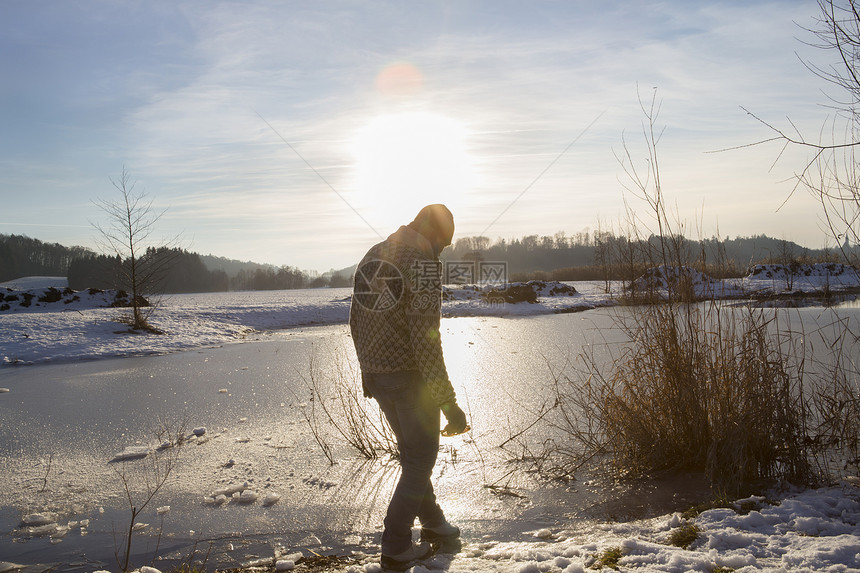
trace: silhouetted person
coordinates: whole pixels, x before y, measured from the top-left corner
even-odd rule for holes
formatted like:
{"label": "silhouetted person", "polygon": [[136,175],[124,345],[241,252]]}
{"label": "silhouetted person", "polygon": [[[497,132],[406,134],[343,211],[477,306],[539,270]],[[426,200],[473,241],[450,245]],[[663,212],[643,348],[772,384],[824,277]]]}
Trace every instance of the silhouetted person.
{"label": "silhouetted person", "polygon": [[[457,538],[461,531],[448,522],[437,502],[430,479],[437,457],[440,435],[440,411],[447,418],[446,434],[463,433],[467,428],[466,416],[459,406],[445,366],[440,338],[441,274],[440,252],[451,243],[454,230],[453,216],[443,204],[425,206],[413,221],[370,249],[357,267],[350,316],[350,327],[361,370],[365,395],[376,399],[396,437],[400,455],[401,474],[387,510],[382,538],[382,567],[397,568],[432,554],[431,541]],[[417,517],[421,525],[421,543],[412,542],[412,528]]]}

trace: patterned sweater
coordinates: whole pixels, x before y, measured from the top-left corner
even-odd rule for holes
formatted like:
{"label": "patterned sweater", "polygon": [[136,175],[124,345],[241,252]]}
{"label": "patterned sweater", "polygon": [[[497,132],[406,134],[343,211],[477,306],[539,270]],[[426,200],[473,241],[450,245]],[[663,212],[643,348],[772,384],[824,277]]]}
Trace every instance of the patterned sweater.
{"label": "patterned sweater", "polygon": [[416,369],[428,385],[432,398],[439,405],[455,401],[455,394],[444,363],[439,329],[441,304],[441,265],[427,239],[409,227],[404,226],[384,241],[373,246],[357,266],[350,314],[350,328],[362,374],[396,372]]}

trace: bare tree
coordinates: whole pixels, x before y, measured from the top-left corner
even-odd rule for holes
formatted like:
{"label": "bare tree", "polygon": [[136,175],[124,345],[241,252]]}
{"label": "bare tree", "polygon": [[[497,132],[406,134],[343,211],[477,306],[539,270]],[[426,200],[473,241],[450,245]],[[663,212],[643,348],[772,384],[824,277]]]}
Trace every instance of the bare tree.
{"label": "bare tree", "polygon": [[[830,102],[828,106],[833,112],[818,134],[811,137],[800,132],[790,120],[790,130],[780,128],[745,110],[773,132],[774,136],[751,144],[756,145],[775,141],[783,144],[783,150],[788,147],[806,148],[811,152],[807,161],[795,175],[796,188],[807,189],[820,203],[825,224],[838,245],[846,245],[849,240],[856,244],[860,241],[860,173],[855,152],[860,144],[860,2],[856,0],[818,0],[820,12],[813,27],[805,28],[817,39],[807,44],[836,55],[835,63],[825,66],[803,62],[811,72],[838,88],[839,94],[829,96]],[[856,255],[843,247],[843,256],[856,264]]]}
{"label": "bare tree", "polygon": [[[646,206],[642,214],[636,211],[625,196],[624,198],[626,235],[630,238],[629,244],[620,243],[617,256],[622,266],[627,268],[631,296],[635,298],[636,278],[640,271],[646,268],[662,266],[671,300],[677,297],[688,298],[692,296],[689,286],[690,277],[685,269],[689,266],[691,257],[690,245],[684,236],[685,225],[676,212],[671,217],[662,188],[658,149],[663,132],[658,126],[657,121],[661,107],[654,88],[650,101],[644,100],[638,93],[640,108],[643,114],[642,135],[646,150],[644,162],[635,160],[634,153],[626,140],[622,139],[623,151],[615,155],[627,178],[627,182],[623,184],[626,192]],[[641,293],[651,295],[655,293]]]}
{"label": "bare tree", "polygon": [[794,282],[800,268],[800,262],[795,248],[795,244],[784,239],[779,242],[779,245],[776,259],[783,268],[785,284],[786,289],[790,291],[794,286]]}
{"label": "bare tree", "polygon": [[604,231],[600,220],[598,219],[597,227],[594,233],[594,263],[600,270],[603,281],[603,290],[608,295],[611,291],[612,269],[612,259],[610,251],[611,243],[613,237],[611,231]]}
{"label": "bare tree", "polygon": [[119,260],[117,282],[119,288],[130,291],[132,313],[130,324],[134,329],[153,330],[147,321],[153,308],[145,297],[156,293],[164,270],[170,262],[170,257],[160,256],[147,256],[146,247],[157,222],[166,210],[156,210],[145,192],[135,190],[136,183],[132,179],[124,166],[119,180],[109,179],[121,196],[116,200],[100,199],[94,202],[107,216],[107,224],[92,223],[100,235],[99,245],[102,250],[113,255]]}

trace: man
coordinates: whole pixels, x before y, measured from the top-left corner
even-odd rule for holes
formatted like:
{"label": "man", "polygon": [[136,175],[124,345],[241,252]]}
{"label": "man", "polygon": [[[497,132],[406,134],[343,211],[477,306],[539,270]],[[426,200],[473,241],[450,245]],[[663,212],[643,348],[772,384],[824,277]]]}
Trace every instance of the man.
{"label": "man", "polygon": [[[361,370],[365,395],[376,399],[396,437],[400,454],[401,473],[386,514],[382,539],[382,567],[396,569],[432,554],[431,542],[459,537],[460,529],[448,523],[436,500],[430,479],[439,449],[440,429],[440,411],[446,418],[445,435],[453,435],[467,430],[466,416],[459,406],[444,363],[440,338],[441,278],[439,255],[451,242],[454,230],[453,216],[443,204],[425,206],[412,222],[370,249],[357,267],[350,316],[350,327]],[[412,527],[417,516],[421,525],[421,543],[412,542]]]}

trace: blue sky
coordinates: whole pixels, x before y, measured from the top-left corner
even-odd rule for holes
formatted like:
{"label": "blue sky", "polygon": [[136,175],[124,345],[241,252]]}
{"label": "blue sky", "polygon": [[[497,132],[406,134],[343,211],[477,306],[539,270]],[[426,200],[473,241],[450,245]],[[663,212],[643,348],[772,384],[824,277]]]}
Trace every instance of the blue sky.
{"label": "blue sky", "polygon": [[[649,103],[656,86],[663,134],[658,149],[664,194],[692,237],[766,234],[816,248],[827,244],[813,199],[801,191],[786,201],[793,185],[785,180],[802,165],[802,153],[780,154],[777,145],[709,154],[771,136],[741,106],[784,128],[791,122],[815,136],[828,117],[826,92],[832,88],[806,70],[800,58],[827,65],[833,56],[804,45],[818,8],[814,0],[766,2],[425,1],[421,2],[42,1],[0,1],[0,231],[71,245],[95,246],[93,223],[105,220],[92,201],[117,198],[111,183],[125,169],[164,213],[154,235],[181,238],[185,248],[202,253],[323,271],[353,265],[369,246],[407,222],[424,203],[445,202],[455,214],[458,236],[485,234],[493,239],[620,226],[627,181],[618,159],[626,144],[641,168],[646,157],[639,97]],[[639,210],[640,204],[627,192],[628,204]]]}

